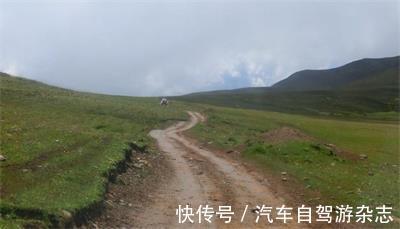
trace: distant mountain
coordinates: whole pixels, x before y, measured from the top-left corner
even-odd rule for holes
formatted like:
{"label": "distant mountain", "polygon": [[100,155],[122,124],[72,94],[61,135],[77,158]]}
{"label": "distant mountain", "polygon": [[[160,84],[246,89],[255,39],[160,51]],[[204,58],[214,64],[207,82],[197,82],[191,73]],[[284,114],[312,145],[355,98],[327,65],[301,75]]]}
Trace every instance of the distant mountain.
{"label": "distant mountain", "polygon": [[295,113],[336,115],[345,116],[378,112],[399,111],[399,65],[400,57],[394,57],[375,59],[364,59],[358,60],[337,68],[322,70],[306,70],[297,72],[283,80],[270,87],[244,88],[232,90],[227,90],[195,93],[175,98],[179,100],[234,107],[268,110]]}
{"label": "distant mountain", "polygon": [[297,72],[272,86],[274,88],[289,90],[300,90],[304,91],[317,90],[331,90],[354,86],[358,85],[362,87],[377,87],[376,82],[381,86],[387,86],[391,87],[396,80],[398,83],[399,64],[400,58],[398,57],[392,57],[376,59],[363,59],[352,62],[340,67],[326,70],[305,70]]}

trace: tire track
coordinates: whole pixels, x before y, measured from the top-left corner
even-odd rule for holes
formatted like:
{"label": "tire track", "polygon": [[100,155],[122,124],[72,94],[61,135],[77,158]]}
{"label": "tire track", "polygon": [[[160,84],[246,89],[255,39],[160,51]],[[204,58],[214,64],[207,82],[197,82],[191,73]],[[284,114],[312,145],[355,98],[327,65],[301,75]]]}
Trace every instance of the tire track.
{"label": "tire track", "polygon": [[[159,188],[154,198],[154,204],[146,209],[137,219],[136,225],[142,228],[175,228],[180,227],[185,228],[189,227],[194,228],[230,228],[279,227],[293,227],[298,228],[306,225],[296,224],[295,212],[292,212],[293,220],[288,224],[277,223],[267,224],[265,218],[261,218],[258,224],[255,223],[256,214],[252,210],[258,205],[264,204],[273,207],[280,207],[284,203],[283,199],[273,193],[266,185],[261,183],[238,164],[234,165],[225,159],[217,156],[212,152],[198,146],[186,139],[181,133],[193,127],[199,122],[205,121],[205,117],[195,112],[188,112],[190,116],[190,121],[178,123],[164,130],[154,130],[150,132],[151,136],[156,139],[160,150],[165,153],[174,171],[174,176],[166,185]],[[194,223],[179,224],[175,211],[179,204],[192,206],[194,214],[198,206],[207,204],[217,210],[220,205],[230,205],[235,213],[230,224],[226,224],[220,219],[216,219],[216,214],[212,219],[212,225],[203,221],[200,225],[196,214],[192,217]],[[241,221],[242,215],[246,205],[249,205],[242,223]]]}

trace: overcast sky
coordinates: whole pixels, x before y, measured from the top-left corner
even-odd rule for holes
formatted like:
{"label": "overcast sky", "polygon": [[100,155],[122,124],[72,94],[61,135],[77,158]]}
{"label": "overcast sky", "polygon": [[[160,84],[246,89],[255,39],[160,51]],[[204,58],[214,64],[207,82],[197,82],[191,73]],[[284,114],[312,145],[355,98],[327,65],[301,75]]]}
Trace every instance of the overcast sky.
{"label": "overcast sky", "polygon": [[0,0],[0,71],[14,74],[68,88],[103,93],[141,96],[174,95],[198,91],[255,86],[269,86],[299,70],[328,68],[335,67],[360,58],[394,56],[400,54],[399,41],[399,1],[201,1],[180,0],[168,1],[36,1]]}

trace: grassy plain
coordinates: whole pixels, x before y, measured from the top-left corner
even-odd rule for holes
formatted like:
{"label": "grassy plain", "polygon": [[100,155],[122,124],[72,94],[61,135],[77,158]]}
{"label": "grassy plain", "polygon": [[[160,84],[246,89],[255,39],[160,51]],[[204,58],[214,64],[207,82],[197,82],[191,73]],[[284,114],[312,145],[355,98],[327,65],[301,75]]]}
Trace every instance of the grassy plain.
{"label": "grassy plain", "polygon": [[149,145],[150,140],[147,135],[150,129],[162,127],[186,118],[183,106],[174,102],[168,107],[159,107],[157,98],[137,98],[118,96],[110,96],[70,91],[19,78],[2,75],[0,79],[1,99],[0,103],[1,113],[1,154],[8,159],[0,163],[1,197],[0,208],[3,214],[3,218],[0,222],[0,227],[7,227],[12,224],[20,224],[24,222],[18,219],[18,210],[40,210],[40,220],[48,225],[50,215],[60,216],[62,209],[73,213],[102,199],[105,191],[105,185],[109,171],[116,167],[117,163],[124,158],[125,150],[129,148],[127,143],[134,142],[140,145]]}
{"label": "grassy plain", "polygon": [[[258,164],[270,172],[279,176],[282,171],[286,172],[312,192],[317,191],[323,197],[310,202],[325,204],[347,204],[355,206],[363,204],[373,206],[388,204],[394,207],[394,214],[399,215],[400,176],[399,151],[399,122],[350,121],[279,113],[240,109],[213,107],[207,106],[203,111],[208,117],[207,122],[201,124],[190,130],[190,134],[204,142],[208,142],[214,147],[226,150],[231,149],[240,149],[242,157]],[[289,138],[274,144],[265,138],[267,132],[281,128],[287,127],[298,130],[310,138]],[[334,150],[324,144],[334,144]],[[368,159],[359,159],[362,154],[366,155]],[[306,194],[305,198],[312,198],[311,194]]]}

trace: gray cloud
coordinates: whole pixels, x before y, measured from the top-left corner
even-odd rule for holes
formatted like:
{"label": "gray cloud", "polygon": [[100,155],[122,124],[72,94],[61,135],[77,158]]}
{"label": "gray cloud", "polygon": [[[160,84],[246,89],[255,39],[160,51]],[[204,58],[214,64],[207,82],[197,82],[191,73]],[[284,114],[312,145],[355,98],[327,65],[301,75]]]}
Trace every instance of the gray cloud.
{"label": "gray cloud", "polygon": [[299,70],[312,68],[316,69],[334,67],[359,58],[393,56],[399,54],[399,1],[393,1],[178,1],[34,1],[0,1],[0,70],[68,88],[114,94],[137,95],[168,95],[181,94],[201,90],[270,85]]}

